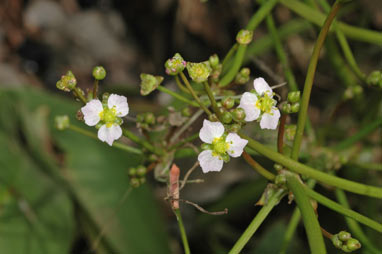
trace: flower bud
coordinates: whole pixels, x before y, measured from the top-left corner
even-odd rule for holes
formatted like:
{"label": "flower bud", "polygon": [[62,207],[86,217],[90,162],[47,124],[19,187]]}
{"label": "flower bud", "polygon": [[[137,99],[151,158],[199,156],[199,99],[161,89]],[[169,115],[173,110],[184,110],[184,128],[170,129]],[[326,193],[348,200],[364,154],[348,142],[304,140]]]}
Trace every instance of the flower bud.
{"label": "flower bud", "polygon": [[182,116],[186,117],[190,117],[192,113],[190,108],[188,107],[184,107],[186,108],[183,108],[181,112]]}
{"label": "flower bud", "polygon": [[136,175],[141,177],[146,175],[147,171],[146,167],[145,167],[142,165],[141,165],[137,167],[136,170]]}
{"label": "flower bud", "polygon": [[281,109],[282,113],[286,114],[290,114],[292,112],[291,108],[293,107],[288,103],[283,103],[281,107]]}
{"label": "flower bud", "polygon": [[249,44],[252,40],[253,36],[253,31],[249,30],[241,29],[243,30],[240,30],[236,37],[236,41],[240,44],[245,45]]}
{"label": "flower bud", "polygon": [[179,53],[176,53],[172,58],[168,59],[165,63],[166,73],[169,75],[176,75],[185,69],[186,66],[186,62]]}
{"label": "flower bud", "polygon": [[235,78],[235,82],[240,85],[246,84],[249,81],[250,77],[250,69],[248,68],[242,68],[238,73]]}
{"label": "flower bud", "polygon": [[299,111],[300,107],[300,103],[298,102],[292,104],[290,109],[291,111],[291,113],[297,113]]}
{"label": "flower bud", "polygon": [[198,83],[203,83],[201,82],[207,81],[208,78],[211,73],[212,70],[210,66],[209,62],[194,63],[188,62],[187,65],[187,69],[190,76],[192,80]]}
{"label": "flower bud", "polygon": [[134,188],[136,188],[140,186],[140,180],[134,177],[135,178],[131,178],[130,181],[130,185]]}
{"label": "flower bud", "polygon": [[221,116],[222,119],[221,119],[223,123],[228,124],[232,122],[232,116],[230,112],[224,112]]}
{"label": "flower bud", "polygon": [[77,84],[77,81],[73,73],[69,70],[65,76],[64,74],[58,82],[57,80],[56,87],[60,90],[62,90],[66,92],[69,92],[75,88]]}
{"label": "flower bud", "polygon": [[350,239],[351,238],[351,234],[348,232],[344,231],[340,231],[338,234],[338,238],[342,241],[346,241]]}
{"label": "flower bud", "polygon": [[285,125],[285,130],[284,134],[287,139],[287,140],[291,141],[294,140],[295,135],[297,127],[295,126],[297,125]]}
{"label": "flower bud", "polygon": [[275,184],[279,186],[282,186],[286,184],[286,176],[283,174],[278,174],[275,179]]}
{"label": "flower bud", "polygon": [[278,171],[282,170],[283,168],[283,166],[279,164],[275,163],[274,166],[274,168]]}
{"label": "flower bud", "polygon": [[135,177],[137,174],[137,169],[133,167],[129,169],[128,174],[130,177]]}
{"label": "flower bud", "polygon": [[333,235],[331,239],[331,240],[333,244],[336,248],[341,249],[343,244],[341,240],[339,239],[337,234],[335,235]]}
{"label": "flower bud", "polygon": [[287,98],[288,102],[293,103],[299,102],[300,98],[300,91],[291,91],[293,92],[289,92]]}
{"label": "flower bud", "polygon": [[106,69],[105,71],[104,67],[100,66],[96,66],[95,68],[94,66],[92,73],[93,77],[97,80],[103,80],[106,76]]}
{"label": "flower bud", "polygon": [[56,116],[55,119],[55,127],[59,130],[64,130],[68,128],[70,124],[70,121],[68,116],[67,115],[63,115],[61,116]]}
{"label": "flower bud", "polygon": [[351,238],[348,241],[347,239],[346,245],[349,251],[353,251],[358,249],[361,248],[361,244],[360,243],[357,239]]}
{"label": "flower bud", "polygon": [[153,91],[160,85],[163,80],[163,77],[159,76],[154,76],[150,74],[148,74],[142,73],[140,76],[141,82],[140,87],[141,85],[141,89],[140,92],[142,96],[145,96],[149,94]]}
{"label": "flower bud", "polygon": [[232,111],[232,116],[233,118],[236,122],[240,122],[244,120],[246,115],[245,116],[245,112],[244,109],[240,108],[237,108]]}
{"label": "flower bud", "polygon": [[222,71],[222,64],[218,64],[212,71],[210,76],[211,76],[212,81],[214,82],[218,82],[220,75]]}
{"label": "flower bud", "polygon": [[147,112],[146,114],[145,112],[144,119],[145,123],[149,124],[147,125],[151,125],[155,124],[156,118],[155,120],[155,115],[153,113],[149,112]]}
{"label": "flower bud", "polygon": [[140,185],[144,184],[145,182],[146,184],[146,178],[144,177],[140,177],[139,180]]}
{"label": "flower bud", "polygon": [[219,58],[217,54],[213,54],[215,55],[210,56],[209,60],[210,66],[213,68],[211,69],[216,69],[219,64]]}
{"label": "flower bud", "polygon": [[231,124],[228,129],[230,131],[228,132],[235,133],[236,133],[240,131],[241,127],[241,125],[239,124]]}
{"label": "flower bud", "polygon": [[227,109],[228,109],[232,108],[235,104],[235,100],[231,97],[225,97],[222,101],[222,105]]}
{"label": "flower bud", "polygon": [[218,120],[217,116],[215,114],[211,114],[209,117],[209,120],[212,122],[217,122]]}
{"label": "flower bud", "polygon": [[372,86],[376,86],[382,88],[382,71],[376,70],[369,74],[369,75],[366,80],[368,84]]}

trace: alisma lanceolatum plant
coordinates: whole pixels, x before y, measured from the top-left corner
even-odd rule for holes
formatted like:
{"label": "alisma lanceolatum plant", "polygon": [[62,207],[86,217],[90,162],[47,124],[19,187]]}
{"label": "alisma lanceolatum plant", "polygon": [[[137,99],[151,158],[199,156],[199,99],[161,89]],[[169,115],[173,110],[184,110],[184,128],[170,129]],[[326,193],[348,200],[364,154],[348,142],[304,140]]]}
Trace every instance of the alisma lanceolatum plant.
{"label": "alisma lanceolatum plant", "polygon": [[[202,172],[220,171],[231,158],[238,159],[242,157],[253,169],[270,181],[260,202],[263,207],[231,249],[230,254],[239,253],[273,208],[286,196],[295,201],[298,207],[289,226],[283,245],[284,253],[301,216],[304,223],[311,253],[327,253],[323,238],[328,237],[335,247],[345,252],[351,252],[358,249],[363,245],[372,253],[377,253],[372,243],[366,239],[360,229],[353,232],[359,239],[344,231],[332,234],[319,225],[317,213],[317,203],[350,218],[352,223],[360,223],[382,233],[382,224],[350,209],[346,201],[344,190],[373,198],[382,199],[382,188],[363,184],[338,177],[331,173],[326,173],[299,162],[299,152],[306,127],[311,138],[314,128],[310,123],[307,112],[319,55],[330,28],[336,33],[346,58],[363,84],[381,88],[382,80],[381,71],[374,71],[368,77],[360,71],[347,44],[347,37],[373,43],[382,44],[382,34],[349,26],[339,22],[332,24],[338,11],[345,1],[336,1],[331,8],[324,1],[320,1],[327,13],[325,21],[322,13],[314,7],[294,0],[268,0],[263,2],[246,27],[237,34],[236,43],[221,62],[216,54],[205,61],[197,63],[187,61],[178,52],[164,63],[165,73],[174,78],[179,89],[170,90],[163,86],[163,77],[141,73],[141,95],[145,96],[156,90],[170,95],[184,105],[179,110],[171,109],[167,116],[155,116],[151,113],[140,114],[134,119],[139,132],[145,134],[152,130],[172,126],[176,130],[163,136],[161,140],[153,142],[145,135],[136,135],[136,130],[125,128],[124,123],[133,119],[126,117],[129,112],[135,112],[134,107],[129,108],[129,99],[122,95],[104,93],[98,94],[99,81],[106,77],[106,70],[100,66],[94,67],[93,74],[95,81],[93,89],[87,94],[78,87],[74,74],[70,71],[57,82],[57,88],[67,92],[72,92],[84,105],[79,109],[77,117],[87,125],[98,129],[97,135],[90,135],[111,146],[143,156],[144,162],[137,168],[131,168],[129,174],[133,188],[145,183],[145,175],[153,171],[155,178],[159,181],[167,183],[169,192],[168,198],[178,220],[185,253],[190,253],[190,249],[182,220],[179,205],[181,203],[180,192],[193,170],[200,166]],[[320,31],[310,61],[302,93],[298,89],[270,12],[278,2],[310,21],[319,25]],[[263,77],[250,77],[250,70],[242,66],[255,29],[265,19],[272,38],[274,47],[282,65],[289,90],[286,100],[282,101],[276,90],[280,85],[270,86]],[[253,139],[249,130],[256,125],[277,132],[277,149],[273,150]],[[181,165],[175,166],[174,161],[177,156],[187,156],[195,159],[196,164],[186,175],[184,180],[179,181],[179,170],[185,170]],[[327,154],[332,154],[344,147],[351,145],[382,124],[380,119],[372,126],[338,145],[337,148],[329,149]],[[315,182],[336,188],[339,203],[331,200],[313,190]],[[69,129],[85,134],[89,134],[87,130],[81,129],[70,124],[67,116],[57,116],[56,121],[58,129]],[[260,165],[250,154],[251,149],[272,161],[276,170],[269,170]],[[298,113],[297,125],[286,125],[286,119],[293,113]],[[185,146],[197,141],[198,136],[203,143],[200,148],[196,148],[190,152]],[[251,82],[251,90],[239,92],[236,87]],[[118,140],[123,136],[131,140],[137,146],[129,146]],[[293,146],[286,151],[287,146],[283,143],[284,135],[293,142]],[[194,134],[183,135],[193,125]],[[197,122],[202,122],[202,126],[197,126]],[[208,212],[198,206],[202,212]]]}

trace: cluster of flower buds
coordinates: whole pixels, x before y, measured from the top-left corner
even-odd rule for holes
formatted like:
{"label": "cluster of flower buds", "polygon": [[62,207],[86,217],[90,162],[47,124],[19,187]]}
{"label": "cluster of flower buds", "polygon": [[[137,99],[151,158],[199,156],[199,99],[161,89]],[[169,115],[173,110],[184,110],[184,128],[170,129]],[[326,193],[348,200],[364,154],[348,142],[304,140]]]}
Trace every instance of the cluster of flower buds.
{"label": "cluster of flower buds", "polygon": [[235,83],[241,85],[245,84],[249,81],[250,77],[250,69],[248,68],[242,68],[238,73],[235,78]]}
{"label": "cluster of flower buds", "polygon": [[377,87],[382,88],[382,71],[376,70],[369,74],[369,76],[367,78],[367,83],[372,86],[376,86]]}
{"label": "cluster of flower buds", "polygon": [[157,88],[162,82],[164,78],[160,76],[156,76],[149,74],[142,73],[140,76],[141,81],[140,88],[141,86],[140,92],[142,96],[145,96],[149,94]]}
{"label": "cluster of flower buds", "polygon": [[217,54],[213,54],[215,55],[210,56],[209,61],[210,67],[212,68],[212,72],[211,72],[210,76],[213,82],[218,82],[220,75],[222,71],[222,64],[220,64],[218,55]]}
{"label": "cluster of flower buds", "polygon": [[73,73],[69,70],[65,76],[64,74],[58,82],[57,80],[56,86],[58,89],[63,91],[68,92],[72,91],[76,86],[77,85],[77,81]]}
{"label": "cluster of flower buds", "polygon": [[362,86],[358,85],[353,85],[355,86],[351,86],[346,89],[343,95],[343,98],[346,100],[351,99],[361,94],[362,94],[363,90]]}
{"label": "cluster of flower buds", "polygon": [[[237,133],[241,128],[241,126],[245,123],[244,118],[245,120],[245,113],[243,109],[241,108],[233,108],[235,105],[235,100],[231,96],[227,96],[217,103],[222,123],[225,124],[227,129],[231,132]],[[210,118],[211,121],[217,121],[217,119],[216,115],[212,115]]]}
{"label": "cluster of flower buds", "polygon": [[339,233],[332,236],[331,240],[334,246],[339,249],[347,253],[349,253],[358,249],[361,248],[361,245],[357,239],[353,238],[352,238],[350,233],[345,231],[340,231]]}
{"label": "cluster of flower buds", "polygon": [[300,102],[300,91],[291,91],[293,92],[289,92],[287,98],[287,102],[286,102],[283,104],[281,109],[284,114],[298,113],[300,106],[299,100]]}
{"label": "cluster of flower buds", "polygon": [[146,112],[144,113],[138,114],[136,117],[137,124],[137,128],[142,129],[150,130],[150,126],[154,125],[156,123],[156,119],[154,114],[151,112]]}
{"label": "cluster of flower buds", "polygon": [[147,172],[147,168],[145,166],[141,165],[137,166],[139,167],[134,167],[129,169],[128,174],[130,178],[130,183],[132,187],[136,188],[145,183],[146,182],[146,178],[145,177]]}

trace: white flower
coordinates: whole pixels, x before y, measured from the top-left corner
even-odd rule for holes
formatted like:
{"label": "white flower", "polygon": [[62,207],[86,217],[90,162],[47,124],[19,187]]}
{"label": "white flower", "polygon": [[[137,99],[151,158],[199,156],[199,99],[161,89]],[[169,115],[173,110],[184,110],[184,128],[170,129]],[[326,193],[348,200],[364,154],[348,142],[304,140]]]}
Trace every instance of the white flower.
{"label": "white flower", "polygon": [[204,173],[211,171],[220,171],[223,166],[223,161],[229,161],[229,155],[232,157],[239,157],[242,153],[244,148],[248,142],[247,140],[241,138],[238,134],[234,133],[230,133],[227,135],[225,135],[224,130],[224,126],[219,122],[211,122],[204,119],[203,126],[200,131],[199,136],[202,141],[208,144],[208,149],[201,152],[198,157],[198,160],[202,169]]}
{"label": "white flower", "polygon": [[245,92],[241,98],[239,107],[244,109],[246,116],[244,120],[248,122],[260,119],[260,127],[263,129],[277,129],[278,121],[280,117],[280,113],[279,108],[275,107],[277,102],[273,98],[273,92],[267,83],[263,78],[258,78],[254,80],[254,86],[256,93]]}
{"label": "white flower", "polygon": [[111,146],[115,140],[119,139],[122,135],[122,130],[119,124],[122,124],[122,119],[119,117],[123,117],[127,115],[129,111],[129,108],[126,97],[114,94],[111,94],[108,99],[107,104],[103,106],[100,100],[94,99],[88,102],[81,110],[84,116],[85,123],[90,126],[94,126],[100,123],[102,124],[98,131],[98,137],[101,141],[105,142]]}

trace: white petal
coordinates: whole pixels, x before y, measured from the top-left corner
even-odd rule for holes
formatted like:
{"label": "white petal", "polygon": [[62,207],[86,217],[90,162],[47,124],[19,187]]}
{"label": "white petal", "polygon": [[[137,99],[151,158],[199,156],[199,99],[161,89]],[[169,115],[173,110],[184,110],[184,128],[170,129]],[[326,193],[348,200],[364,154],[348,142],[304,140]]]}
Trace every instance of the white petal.
{"label": "white petal", "polygon": [[254,94],[249,92],[245,92],[242,96],[240,101],[239,108],[243,108],[246,114],[245,121],[249,122],[257,119],[259,116],[261,112],[260,109],[259,109],[255,106],[258,99],[256,95]]}
{"label": "white petal", "polygon": [[280,111],[275,107],[274,107],[269,115],[269,113],[264,113],[262,116],[260,123],[260,127],[263,129],[276,129],[277,127],[280,116]]}
{"label": "white petal", "polygon": [[242,153],[245,146],[247,145],[248,141],[244,139],[240,138],[240,137],[238,134],[234,133],[229,133],[226,138],[226,142],[229,143],[229,148],[227,152],[232,157],[239,157]]}
{"label": "white petal", "polygon": [[258,78],[254,80],[254,87],[256,91],[259,95],[262,95],[267,92],[267,93],[272,94],[273,91],[272,90],[266,81],[262,78]]}
{"label": "white petal", "polygon": [[108,99],[108,108],[110,109],[114,107],[115,107],[117,114],[115,114],[119,117],[122,117],[127,115],[129,111],[129,107],[127,102],[127,98],[125,96],[121,96],[116,94],[111,94]]}
{"label": "white petal", "polygon": [[109,127],[105,126],[107,125],[105,124],[101,126],[101,127],[98,131],[98,138],[102,141],[108,143],[111,147],[113,143],[113,142],[121,137],[122,133],[122,130],[120,126],[116,124],[114,124]]}
{"label": "white petal", "polygon": [[211,122],[208,120],[204,120],[203,125],[203,126],[200,131],[199,136],[200,138],[203,142],[211,144],[214,139],[214,138],[218,138],[222,136],[224,132],[224,126],[219,122]]}
{"label": "white petal", "polygon": [[81,108],[81,112],[83,113],[85,122],[87,125],[92,126],[96,125],[100,120],[100,114],[103,110],[103,108],[102,104],[99,100],[95,99],[94,99],[90,101],[87,104]]}
{"label": "white petal", "polygon": [[198,159],[199,162],[203,172],[206,173],[210,171],[219,171],[222,169],[223,165],[223,159],[218,156],[213,156],[211,150],[206,150],[204,151],[203,151],[199,154]]}

